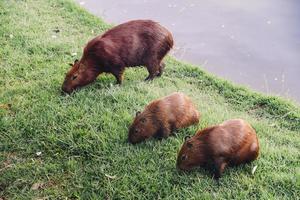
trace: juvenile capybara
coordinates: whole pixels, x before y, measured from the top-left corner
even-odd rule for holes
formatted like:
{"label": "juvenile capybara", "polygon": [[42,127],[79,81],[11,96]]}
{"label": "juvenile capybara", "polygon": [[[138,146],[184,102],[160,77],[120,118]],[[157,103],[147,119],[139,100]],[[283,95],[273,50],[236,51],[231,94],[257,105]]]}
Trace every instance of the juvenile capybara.
{"label": "juvenile capybara", "polygon": [[231,166],[249,162],[254,160],[258,157],[259,151],[259,143],[254,129],[245,121],[241,119],[234,119],[223,122],[222,124],[210,127],[199,131],[192,137],[186,139],[178,155],[177,162],[177,167],[182,170],[190,170],[194,167],[200,166],[201,167],[209,167],[212,171],[216,179],[220,178],[226,166]]}
{"label": "juvenile capybara", "polygon": [[154,77],[162,75],[164,67],[162,60],[173,46],[173,41],[172,34],[165,28],[158,23],[150,20],[134,20],[119,25],[96,37],[87,43],[84,49],[82,57],[79,61],[75,61],[65,78],[62,88],[64,92],[70,93],[75,89],[86,85],[94,81],[98,75],[104,72],[114,74],[118,84],[122,83],[125,67],[146,66],[149,74],[146,80],[152,80]]}
{"label": "juvenile capybara", "polygon": [[152,137],[161,138],[165,138],[174,133],[175,130],[181,128],[186,127],[199,122],[200,115],[196,108],[188,96],[184,95],[183,93],[175,92],[168,96],[153,101],[148,105],[145,108],[143,112],[137,112],[134,120],[129,130],[129,134],[128,138],[129,142],[134,144],[143,141],[148,138]]}

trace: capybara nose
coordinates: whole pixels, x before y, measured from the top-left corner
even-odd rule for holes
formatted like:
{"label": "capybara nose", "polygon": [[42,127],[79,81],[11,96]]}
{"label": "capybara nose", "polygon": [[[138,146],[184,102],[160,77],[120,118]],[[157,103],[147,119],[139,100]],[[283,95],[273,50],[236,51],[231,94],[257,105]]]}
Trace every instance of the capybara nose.
{"label": "capybara nose", "polygon": [[139,142],[135,140],[131,137],[128,137],[128,142],[132,144],[137,144]]}
{"label": "capybara nose", "polygon": [[180,165],[180,164],[177,160],[176,164],[176,168],[177,170],[181,170]]}
{"label": "capybara nose", "polygon": [[181,174],[182,172],[183,174],[184,170],[181,166],[180,168],[180,165],[176,164],[176,168],[177,172]]}
{"label": "capybara nose", "polygon": [[132,144],[136,144],[135,143],[132,139],[128,138],[128,142]]}
{"label": "capybara nose", "polygon": [[72,91],[63,85],[62,88],[62,94],[70,94],[71,92]]}
{"label": "capybara nose", "polygon": [[66,95],[66,93],[62,90],[60,91],[61,95]]}

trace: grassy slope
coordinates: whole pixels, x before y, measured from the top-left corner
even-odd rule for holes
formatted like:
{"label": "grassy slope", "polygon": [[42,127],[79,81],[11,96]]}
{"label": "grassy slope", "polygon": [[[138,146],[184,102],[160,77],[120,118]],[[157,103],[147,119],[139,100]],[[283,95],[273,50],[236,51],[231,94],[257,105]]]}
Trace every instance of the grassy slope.
{"label": "grassy slope", "polygon": [[[124,85],[120,86],[114,85],[115,79],[109,75],[99,77],[95,83],[69,96],[60,96],[60,87],[69,63],[74,60],[72,53],[77,51],[79,58],[83,46],[87,40],[107,29],[108,25],[74,5],[70,0],[54,0],[50,1],[36,0],[1,0],[0,8],[0,104],[13,104],[11,109],[0,108],[0,197],[15,199],[23,199],[43,197],[93,198],[98,197],[124,198],[209,199],[253,198],[270,199],[296,199],[300,190],[300,138],[300,107],[277,97],[267,97],[233,85],[225,81],[217,79],[197,68],[168,58],[166,72],[162,77],[148,84],[142,81],[147,74],[146,69],[130,69],[126,71]],[[185,135],[193,135],[197,129],[219,123],[226,119],[239,117],[248,120],[257,130],[261,146],[261,154],[258,160],[248,165],[227,170],[218,187],[206,171],[200,169],[189,173],[178,173],[175,168],[176,155]],[[136,111],[141,109],[153,99],[169,94],[174,91],[182,91],[191,96],[202,114],[201,124],[179,131],[178,136],[160,141],[152,140],[136,146],[129,145],[126,141],[128,127]],[[30,189],[34,183],[43,183],[43,188],[36,190]],[[251,175],[251,168],[258,165],[255,175]],[[43,152],[40,157],[35,154],[39,151]],[[60,33],[52,32],[58,28]],[[110,178],[107,175],[116,177]]]}

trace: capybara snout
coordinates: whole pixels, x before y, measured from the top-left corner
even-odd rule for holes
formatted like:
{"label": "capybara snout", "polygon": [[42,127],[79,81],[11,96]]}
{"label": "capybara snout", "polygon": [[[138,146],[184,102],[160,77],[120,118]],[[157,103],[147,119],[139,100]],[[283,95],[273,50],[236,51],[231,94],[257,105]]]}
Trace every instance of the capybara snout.
{"label": "capybara snout", "polygon": [[94,81],[98,75],[104,72],[113,74],[116,79],[118,84],[122,84],[124,71],[126,67],[145,66],[149,73],[146,80],[151,80],[155,77],[161,76],[165,66],[162,60],[173,46],[173,41],[172,34],[165,28],[158,23],[150,20],[135,20],[122,24],[121,24],[107,31],[103,34],[94,38],[88,42],[84,49],[81,59],[73,64],[66,77],[62,87],[63,91],[70,93],[75,89],[86,85]]}
{"label": "capybara snout", "polygon": [[147,134],[147,132],[151,131],[153,125],[149,124],[149,120],[147,120],[145,116],[140,116],[139,118],[140,112],[137,112],[136,115],[135,121],[135,125],[131,125],[130,129],[129,130],[128,141],[133,144],[139,143],[140,142],[146,139],[152,135]]}
{"label": "capybara snout", "polygon": [[95,69],[91,68],[89,68],[85,65],[80,62],[81,61],[75,60],[74,64],[69,64],[72,66],[70,70],[67,73],[64,81],[62,86],[62,90],[67,93],[69,94],[74,90],[77,88],[81,87],[88,84],[92,82],[96,79],[97,74]]}

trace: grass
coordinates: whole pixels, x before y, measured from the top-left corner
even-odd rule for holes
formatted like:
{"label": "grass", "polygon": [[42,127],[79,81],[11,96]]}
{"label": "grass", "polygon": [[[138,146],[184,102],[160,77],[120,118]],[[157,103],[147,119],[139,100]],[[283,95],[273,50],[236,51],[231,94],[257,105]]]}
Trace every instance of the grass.
{"label": "grass", "polygon": [[[166,73],[161,77],[148,84],[143,81],[147,74],[146,69],[127,69],[123,86],[114,85],[115,81],[112,75],[100,76],[95,83],[68,96],[61,96],[60,89],[65,73],[69,68],[68,63],[81,56],[82,48],[87,41],[110,27],[99,19],[83,10],[69,0],[1,0],[0,5],[0,162],[0,199],[138,199],[300,199],[300,109],[298,104],[280,98],[262,95],[207,74],[198,67],[167,58]],[[206,170],[198,169],[190,173],[180,173],[175,169],[176,156],[185,135],[192,135],[200,128],[219,123],[229,118],[244,118],[255,127],[260,141],[261,153],[258,160],[248,165],[227,169],[218,186]],[[199,125],[180,130],[177,135],[161,141],[153,140],[134,146],[126,142],[128,128],[136,111],[141,109],[153,99],[169,94],[174,91],[181,91],[192,97],[203,116]],[[259,166],[253,176],[250,172],[255,165]]]}

